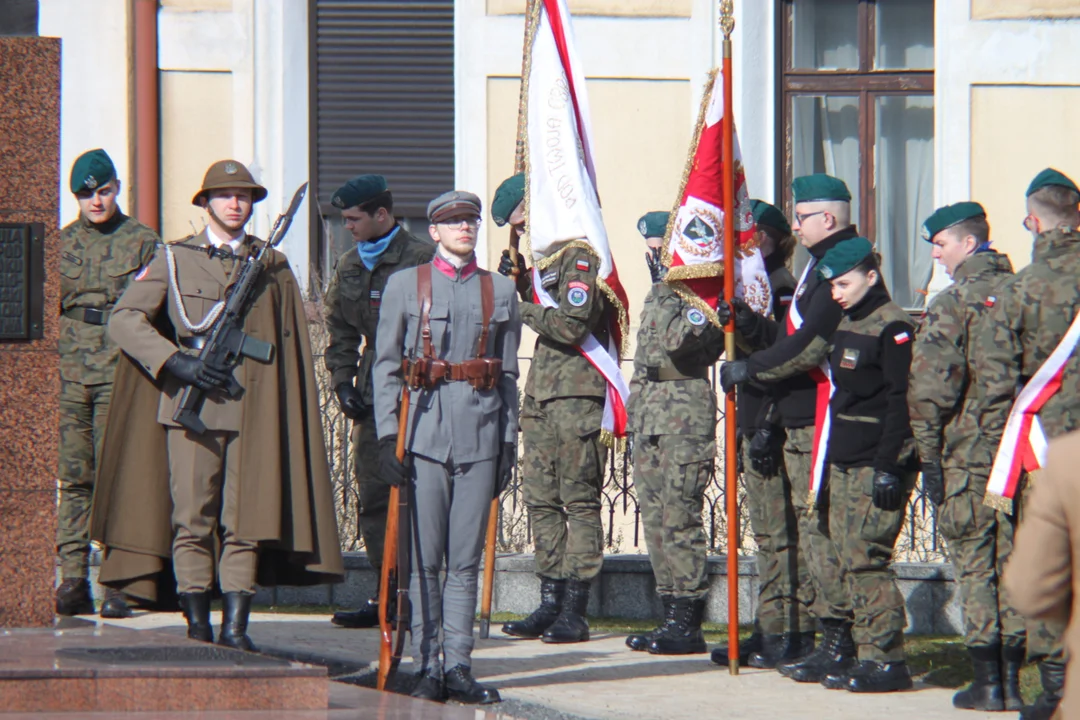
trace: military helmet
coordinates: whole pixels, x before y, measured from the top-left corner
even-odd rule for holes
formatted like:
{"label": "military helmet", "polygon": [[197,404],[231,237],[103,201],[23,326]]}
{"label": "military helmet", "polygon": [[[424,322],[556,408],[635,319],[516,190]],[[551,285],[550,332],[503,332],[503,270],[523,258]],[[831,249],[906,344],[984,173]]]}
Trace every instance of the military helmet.
{"label": "military helmet", "polygon": [[231,188],[247,188],[252,190],[254,204],[266,198],[268,192],[266,188],[256,182],[247,167],[243,164],[234,160],[221,160],[212,164],[206,172],[201,189],[192,197],[192,205],[200,206],[199,200],[211,190]]}

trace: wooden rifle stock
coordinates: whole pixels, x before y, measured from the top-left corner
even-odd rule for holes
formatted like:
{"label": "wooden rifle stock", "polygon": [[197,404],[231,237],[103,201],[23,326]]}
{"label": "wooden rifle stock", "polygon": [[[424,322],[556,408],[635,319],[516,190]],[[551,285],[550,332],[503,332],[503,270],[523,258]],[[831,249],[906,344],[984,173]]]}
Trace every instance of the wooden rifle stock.
{"label": "wooden rifle stock", "polygon": [[486,533],[483,584],[479,638],[484,639],[489,638],[496,554],[496,541],[500,499],[497,494],[491,502]]}
{"label": "wooden rifle stock", "polygon": [[[408,577],[402,577],[399,550],[399,531],[401,524],[400,512],[402,508],[401,487],[392,486],[390,493],[379,593],[380,652],[377,679],[377,689],[383,690],[400,663],[408,619],[407,600]],[[410,399],[409,387],[406,383],[403,387],[399,407],[399,420],[396,451],[397,460],[403,463],[405,459]],[[397,636],[396,642],[388,614],[391,584],[398,595]],[[408,511],[406,491],[404,507]]]}

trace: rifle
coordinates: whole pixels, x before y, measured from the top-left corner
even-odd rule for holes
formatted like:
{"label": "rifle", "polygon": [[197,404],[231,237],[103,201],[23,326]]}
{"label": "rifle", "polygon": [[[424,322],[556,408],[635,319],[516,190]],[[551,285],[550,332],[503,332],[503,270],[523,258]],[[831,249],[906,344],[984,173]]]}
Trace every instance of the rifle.
{"label": "rifle", "polygon": [[[274,345],[249,336],[243,332],[244,323],[251,306],[256,284],[264,268],[269,252],[281,242],[306,194],[308,182],[298,188],[286,212],[278,216],[267,239],[254,255],[250,254],[242,260],[234,283],[227,289],[224,308],[210,329],[206,342],[198,356],[207,366],[229,375],[229,383],[224,389],[230,398],[237,398],[244,389],[231,374],[245,357],[267,364],[273,358]],[[200,435],[206,431],[206,427],[199,417],[206,393],[196,386],[186,385],[172,420],[190,431]]]}
{"label": "rifle", "polygon": [[486,533],[484,570],[479,637],[485,639],[489,638],[496,553],[496,539],[500,499],[497,494],[491,502]]}
{"label": "rifle", "polygon": [[[396,672],[403,654],[405,637],[411,617],[408,592],[410,576],[410,541],[409,484],[403,489],[396,486],[391,487],[387,520],[379,594],[380,652],[377,679],[377,689],[383,690]],[[408,416],[410,405],[410,385],[407,377],[402,389],[399,407],[398,430],[395,452],[399,461],[404,464],[407,446]],[[389,600],[392,586],[397,597],[396,628],[397,634],[395,638],[389,622]]]}

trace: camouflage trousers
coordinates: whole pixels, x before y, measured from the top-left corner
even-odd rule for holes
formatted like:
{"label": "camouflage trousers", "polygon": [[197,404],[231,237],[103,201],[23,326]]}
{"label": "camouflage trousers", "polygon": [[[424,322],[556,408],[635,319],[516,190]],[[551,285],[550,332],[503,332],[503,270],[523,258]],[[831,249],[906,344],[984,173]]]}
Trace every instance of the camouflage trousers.
{"label": "camouflage trousers", "polygon": [[[1027,655],[1029,660],[1034,661],[1047,660],[1064,664],[1065,659],[1063,642],[1067,624],[1059,622],[1028,619],[1025,624],[1027,639]],[[1015,500],[1018,526],[1023,524],[1026,500],[1038,478],[1029,474],[1022,481]]]}
{"label": "camouflage trousers", "polygon": [[390,486],[377,476],[379,449],[374,420],[369,420],[354,424],[351,432],[353,469],[357,484],[359,504],[357,518],[359,532],[363,539],[368,559],[378,575],[381,571],[390,493]]}
{"label": "camouflage trousers", "polygon": [[889,565],[895,543],[904,522],[908,500],[914,481],[914,473],[903,478],[904,491],[902,507],[894,512],[877,509],[872,502],[874,469],[869,466],[845,470],[830,464],[827,490],[830,502],[829,527],[850,593],[854,620],[852,635],[858,650],[859,660],[890,662],[904,660],[903,632],[906,625],[905,604]]}
{"label": "camouflage trousers", "polygon": [[590,580],[599,574],[603,559],[603,533],[600,496],[607,451],[599,439],[603,407],[602,398],[579,397],[557,398],[541,402],[526,394],[524,399],[520,419],[523,443],[521,471],[524,502],[527,509],[534,542],[537,573],[541,576],[554,579]]}
{"label": "camouflage trousers", "polygon": [[961,468],[947,468],[945,472],[946,498],[938,513],[940,531],[946,542],[948,556],[954,568],[961,595],[964,620],[964,642],[969,647],[984,647],[1001,643],[1012,646],[1024,644],[1025,621],[1008,603],[1000,582],[1004,566],[1012,550],[1016,525],[1012,518],[983,504],[988,477],[983,473],[973,473]]}
{"label": "camouflage trousers", "polygon": [[677,598],[700,598],[707,595],[709,588],[707,572],[707,543],[702,521],[705,488],[710,478],[715,456],[715,438],[702,435],[665,435],[635,435],[634,454],[634,481],[644,527],[646,543],[656,583],[656,593]]}
{"label": "camouflage trousers", "polygon": [[96,464],[102,445],[113,386],[111,383],[87,385],[62,379],[59,402],[59,500],[56,542],[63,578],[87,578],[90,546],[89,535],[89,520],[96,473]]}
{"label": "camouflage trousers", "polygon": [[791,486],[791,498],[798,521],[798,552],[805,561],[804,566],[811,582],[800,581],[797,595],[800,603],[809,608],[812,615],[819,619],[850,620],[852,616],[851,601],[839,556],[830,534],[828,518],[828,496],[823,492],[815,505],[810,498],[811,454],[813,445],[814,427],[787,428],[784,449],[784,462]]}
{"label": "camouflage trousers", "polygon": [[741,449],[743,470],[751,527],[757,547],[758,583],[758,601],[755,620],[763,633],[773,635],[789,632],[813,631],[814,625],[808,602],[812,597],[812,593],[803,593],[808,597],[800,597],[800,587],[812,588],[805,558],[800,550],[798,520],[792,498],[792,488],[781,459],[779,472],[770,476],[764,476],[753,469],[749,454],[749,439],[744,439]]}

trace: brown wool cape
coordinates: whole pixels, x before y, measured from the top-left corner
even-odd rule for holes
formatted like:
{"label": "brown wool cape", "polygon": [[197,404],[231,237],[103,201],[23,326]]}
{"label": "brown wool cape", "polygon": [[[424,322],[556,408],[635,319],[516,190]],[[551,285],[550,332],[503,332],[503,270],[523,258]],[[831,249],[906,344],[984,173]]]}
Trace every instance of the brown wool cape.
{"label": "brown wool cape", "polygon": [[[236,449],[241,453],[237,534],[243,539],[260,543],[257,583],[263,586],[316,584],[342,581],[344,572],[307,324],[299,289],[284,255],[273,250],[256,289],[255,301],[245,321],[245,333],[275,345],[274,359],[266,365],[246,358],[242,428]],[[152,605],[171,590],[171,502],[165,427],[157,422],[161,386],[123,353],[115,375],[113,396],[94,495],[90,537],[105,546],[99,582]]]}

